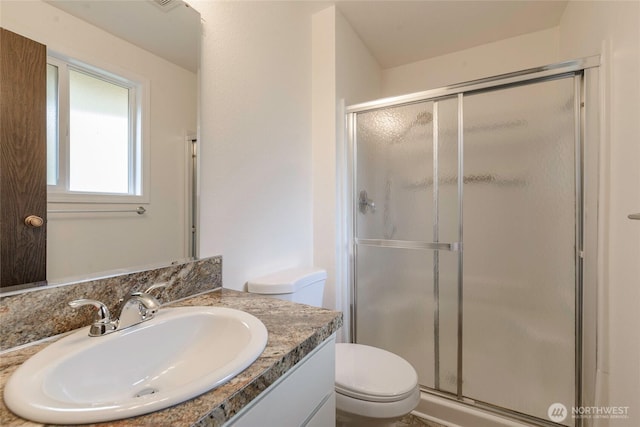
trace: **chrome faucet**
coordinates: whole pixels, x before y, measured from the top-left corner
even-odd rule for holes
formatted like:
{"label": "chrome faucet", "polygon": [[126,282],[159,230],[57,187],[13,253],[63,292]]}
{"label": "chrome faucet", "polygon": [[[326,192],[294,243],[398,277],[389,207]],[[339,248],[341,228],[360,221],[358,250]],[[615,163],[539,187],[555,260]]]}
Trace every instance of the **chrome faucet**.
{"label": "chrome faucet", "polygon": [[110,315],[109,311],[105,304],[95,300],[85,299],[78,299],[68,303],[71,307],[75,308],[87,305],[94,305],[97,309],[89,332],[89,336],[100,336],[108,334],[115,331],[118,325],[117,321],[112,321]]}
{"label": "chrome faucet", "polygon": [[169,283],[159,283],[151,286],[143,292],[136,292],[132,293],[122,302],[120,315],[118,322],[118,329],[124,329],[150,319],[154,317],[160,307],[160,303],[156,298],[149,294],[152,290],[167,286]]}
{"label": "chrome faucet", "polygon": [[80,299],[69,302],[70,306],[75,308],[86,305],[94,305],[97,309],[89,333],[89,337],[102,336],[120,330],[125,329],[153,318],[161,306],[160,302],[150,294],[151,290],[167,286],[169,283],[159,283],[151,286],[143,292],[134,292],[122,301],[119,319],[112,320],[106,305],[99,301],[88,299]]}

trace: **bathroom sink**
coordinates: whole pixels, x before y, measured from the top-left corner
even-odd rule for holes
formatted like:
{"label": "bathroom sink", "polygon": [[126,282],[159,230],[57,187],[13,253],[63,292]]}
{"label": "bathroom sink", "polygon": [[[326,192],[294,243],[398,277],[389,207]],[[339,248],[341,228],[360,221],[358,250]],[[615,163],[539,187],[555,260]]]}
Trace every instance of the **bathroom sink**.
{"label": "bathroom sink", "polygon": [[161,308],[154,318],[124,330],[100,337],[88,337],[88,328],[84,328],[53,343],[32,357],[17,369],[6,384],[4,398],[9,409],[23,418],[43,423],[69,424],[98,422],[126,418],[159,410],[188,400],[225,383],[249,366],[264,350],[267,340],[267,330],[262,322],[250,314],[237,310],[218,307]]}

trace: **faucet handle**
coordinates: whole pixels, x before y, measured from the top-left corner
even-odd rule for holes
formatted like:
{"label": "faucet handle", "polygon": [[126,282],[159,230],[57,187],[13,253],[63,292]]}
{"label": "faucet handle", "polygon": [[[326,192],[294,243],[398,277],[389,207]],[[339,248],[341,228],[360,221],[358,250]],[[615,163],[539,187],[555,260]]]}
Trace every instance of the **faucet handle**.
{"label": "faucet handle", "polygon": [[154,308],[157,309],[160,305],[160,303],[154,296],[150,295],[150,292],[156,289],[163,288],[171,284],[168,282],[160,282],[162,283],[157,283],[150,286],[142,292],[133,292],[129,295],[132,296],[138,296],[138,297],[143,295],[148,296],[149,299],[153,301]]}
{"label": "faucet handle", "polygon": [[76,308],[87,305],[92,305],[97,308],[89,333],[89,336],[101,336],[106,334],[115,330],[117,326],[112,320],[108,309],[106,305],[99,301],[88,299],[79,299],[68,302],[69,306]]}
{"label": "faucet handle", "polygon": [[162,283],[157,283],[152,285],[145,290],[144,293],[149,293],[153,290],[160,288],[163,288],[168,286],[171,284],[168,282],[160,282]]}
{"label": "faucet handle", "polygon": [[74,308],[76,308],[87,305],[92,305],[98,309],[94,316],[94,321],[109,321],[111,320],[109,311],[105,304],[101,302],[96,300],[86,299],[78,299],[78,300],[69,301],[68,305]]}
{"label": "faucet handle", "polygon": [[118,324],[119,328],[123,329],[153,318],[161,306],[161,304],[150,292],[156,289],[169,285],[168,281],[149,286],[146,290],[142,291],[131,292],[127,298],[121,300],[121,306]]}

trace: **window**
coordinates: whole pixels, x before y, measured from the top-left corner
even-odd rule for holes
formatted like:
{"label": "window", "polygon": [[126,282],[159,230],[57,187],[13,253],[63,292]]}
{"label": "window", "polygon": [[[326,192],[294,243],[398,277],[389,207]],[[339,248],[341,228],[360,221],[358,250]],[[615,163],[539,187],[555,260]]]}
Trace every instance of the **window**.
{"label": "window", "polygon": [[49,56],[47,71],[47,176],[50,202],[140,202],[144,195],[142,183],[143,172],[142,115],[142,93],[145,85],[131,79],[69,59]]}

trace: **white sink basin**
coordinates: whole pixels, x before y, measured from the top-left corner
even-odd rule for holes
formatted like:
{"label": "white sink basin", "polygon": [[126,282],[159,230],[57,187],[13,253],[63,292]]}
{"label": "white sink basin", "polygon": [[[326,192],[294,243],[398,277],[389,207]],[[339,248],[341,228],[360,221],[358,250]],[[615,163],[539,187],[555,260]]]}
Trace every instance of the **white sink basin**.
{"label": "white sink basin", "polygon": [[252,315],[238,310],[216,307],[162,308],[153,319],[130,328],[100,337],[88,337],[88,328],[84,328],[53,343],[32,357],[17,369],[6,384],[4,398],[9,409],[19,416],[36,422],[63,424],[99,422],[136,416],[165,408],[190,399],[225,383],[249,366],[264,350],[267,340],[267,331],[263,323]]}

